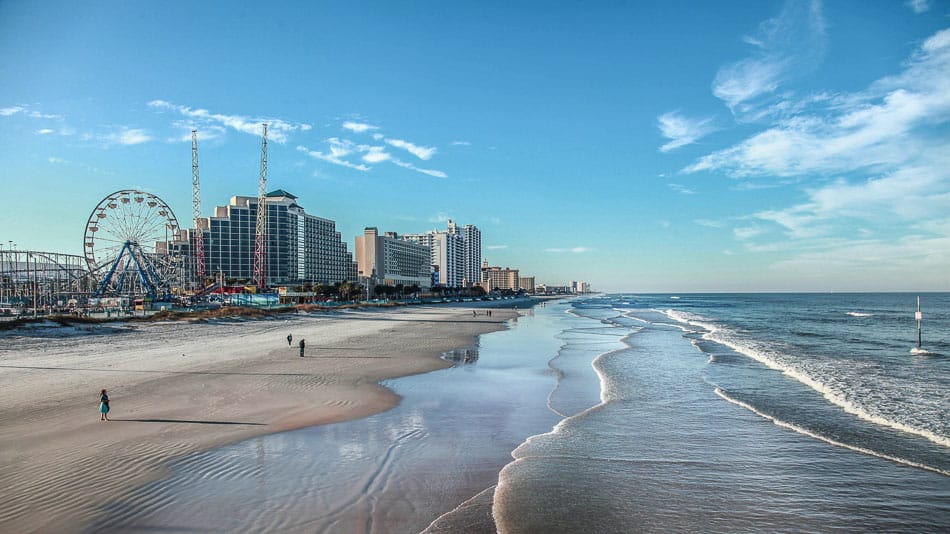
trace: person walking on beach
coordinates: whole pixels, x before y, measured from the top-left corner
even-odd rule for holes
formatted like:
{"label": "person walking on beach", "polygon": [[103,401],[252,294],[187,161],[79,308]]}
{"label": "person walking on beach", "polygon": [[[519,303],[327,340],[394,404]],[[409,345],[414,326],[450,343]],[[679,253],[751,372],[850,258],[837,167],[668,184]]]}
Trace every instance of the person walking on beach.
{"label": "person walking on beach", "polygon": [[292,334],[288,334],[287,338],[288,346],[291,346],[292,340]]}
{"label": "person walking on beach", "polygon": [[109,399],[106,389],[102,389],[100,395],[100,421],[110,421],[107,415],[110,409],[109,403]]}
{"label": "person walking on beach", "polygon": [[305,346],[305,342],[302,338],[299,342],[299,355],[300,357],[304,357]]}

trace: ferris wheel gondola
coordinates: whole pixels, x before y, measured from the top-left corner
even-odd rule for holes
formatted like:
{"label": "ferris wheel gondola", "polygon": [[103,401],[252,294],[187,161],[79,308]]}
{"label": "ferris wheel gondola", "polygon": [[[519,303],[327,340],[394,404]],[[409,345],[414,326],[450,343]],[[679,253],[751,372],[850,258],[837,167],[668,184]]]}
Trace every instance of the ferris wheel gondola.
{"label": "ferris wheel gondola", "polygon": [[178,222],[171,208],[158,197],[150,193],[136,190],[121,190],[107,196],[94,208],[87,222],[84,234],[84,254],[90,272],[96,280],[97,286],[93,296],[145,296],[154,298],[166,296],[169,292],[171,279],[178,263],[176,258],[168,249],[169,240],[175,238],[179,228]]}

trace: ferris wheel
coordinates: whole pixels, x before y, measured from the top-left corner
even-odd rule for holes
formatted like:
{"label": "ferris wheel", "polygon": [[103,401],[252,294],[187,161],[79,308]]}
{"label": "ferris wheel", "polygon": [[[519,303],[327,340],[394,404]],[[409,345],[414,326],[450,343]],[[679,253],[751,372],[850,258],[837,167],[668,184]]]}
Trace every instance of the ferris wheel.
{"label": "ferris wheel", "polygon": [[158,197],[150,193],[136,190],[120,190],[105,197],[91,213],[84,232],[84,254],[90,272],[96,280],[97,288],[92,295],[97,297],[106,295],[159,297],[167,295],[171,281],[177,269],[180,258],[169,251],[168,242],[176,238],[179,227],[178,222],[171,208]]}

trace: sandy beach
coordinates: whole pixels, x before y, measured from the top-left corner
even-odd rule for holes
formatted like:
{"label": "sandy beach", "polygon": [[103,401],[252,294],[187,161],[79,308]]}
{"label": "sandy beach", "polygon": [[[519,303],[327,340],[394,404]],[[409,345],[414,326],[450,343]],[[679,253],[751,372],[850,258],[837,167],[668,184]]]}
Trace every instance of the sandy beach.
{"label": "sandy beach", "polygon": [[[170,459],[256,436],[366,416],[393,407],[400,399],[377,382],[383,379],[431,371],[449,365],[438,357],[445,351],[472,346],[476,335],[502,329],[516,311],[496,309],[489,318],[483,309],[475,317],[468,308],[414,307],[324,314],[301,314],[254,320],[222,320],[198,323],[120,324],[69,329],[53,328],[3,334],[0,338],[0,532],[72,532],[81,530],[101,514],[104,506],[146,482],[162,477]],[[110,422],[99,422],[98,399],[101,388],[108,388],[111,402]],[[306,339],[306,357],[299,358],[297,342]]]}

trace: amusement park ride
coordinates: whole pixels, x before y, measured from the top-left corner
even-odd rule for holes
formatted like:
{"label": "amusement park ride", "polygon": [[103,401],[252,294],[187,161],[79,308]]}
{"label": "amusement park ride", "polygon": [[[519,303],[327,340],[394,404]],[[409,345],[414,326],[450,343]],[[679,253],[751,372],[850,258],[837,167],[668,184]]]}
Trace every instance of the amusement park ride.
{"label": "amusement park ride", "polygon": [[[184,265],[186,258],[180,254],[180,248],[171,247],[169,243],[179,239],[179,223],[170,207],[160,198],[150,193],[136,190],[122,190],[111,194],[99,202],[87,221],[84,238],[84,255],[90,274],[95,281],[93,297],[114,296],[141,296],[154,300],[170,300],[174,289],[183,289],[187,282]],[[194,251],[189,259],[194,277],[191,281],[197,295],[204,287],[206,268],[201,216],[197,142],[197,130],[192,130],[193,210],[194,237],[190,248]],[[263,130],[258,207],[254,256],[254,280],[260,288],[264,285],[266,264],[266,218],[267,124],[263,124]]]}
{"label": "amusement park ride", "polygon": [[[82,256],[18,249],[11,240],[6,248],[0,245],[0,315],[12,310],[18,314],[30,309],[35,316],[38,309],[68,308],[91,298],[121,297],[159,302],[171,301],[174,296],[197,296],[209,289],[203,235],[208,226],[201,216],[197,145],[197,131],[192,129],[193,211],[194,232],[183,231],[173,211],[165,201],[151,193],[135,189],[124,189],[108,195],[96,205],[85,224]],[[263,124],[258,213],[254,248],[253,279],[259,288],[264,286],[266,269],[266,220],[267,124]],[[189,237],[191,242],[181,242]]]}
{"label": "amusement park ride", "polygon": [[89,271],[97,285],[92,297],[135,295],[143,295],[149,298],[163,300],[170,297],[172,283],[179,272],[180,257],[170,253],[167,244],[170,238],[174,240],[179,228],[178,221],[170,207],[158,197],[150,193],[136,190],[121,190],[108,195],[93,210],[86,225],[84,240],[84,254]]}

